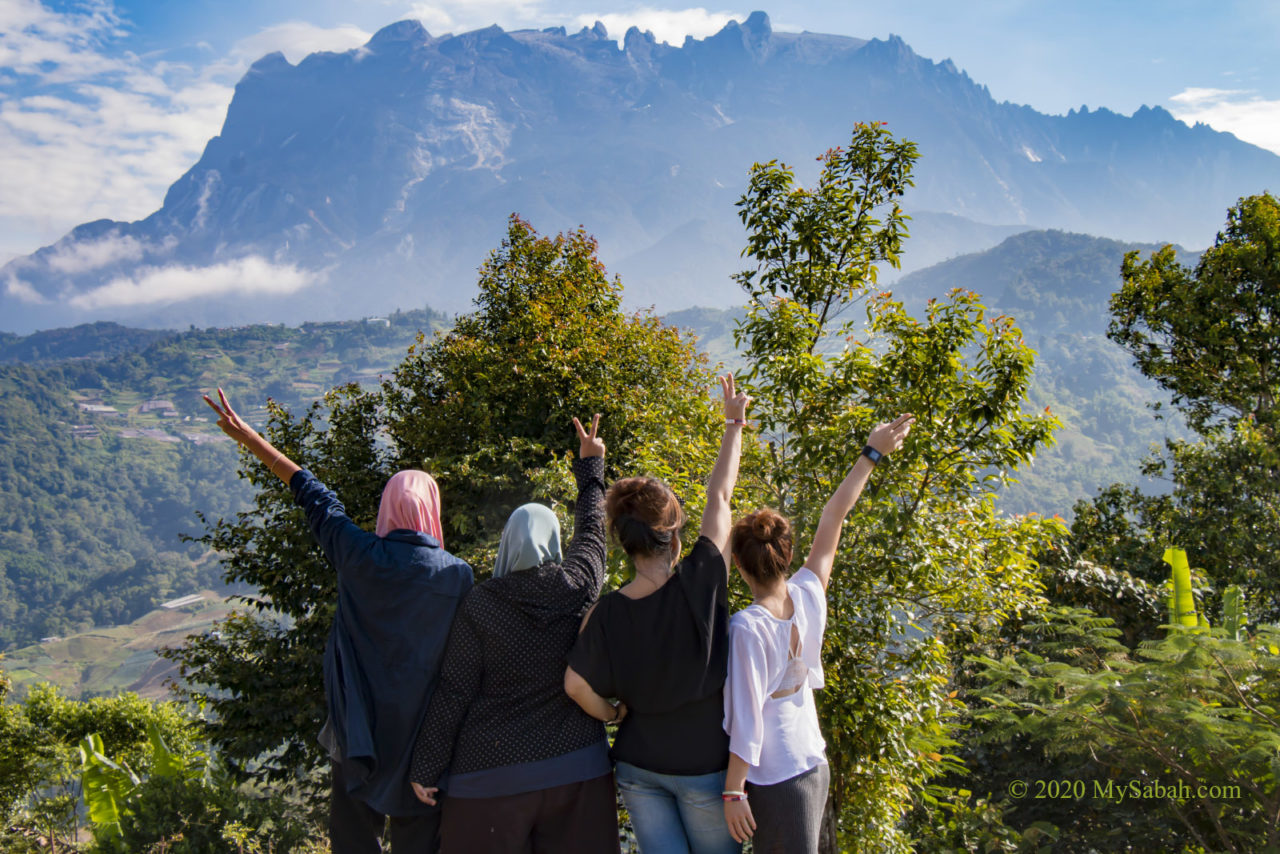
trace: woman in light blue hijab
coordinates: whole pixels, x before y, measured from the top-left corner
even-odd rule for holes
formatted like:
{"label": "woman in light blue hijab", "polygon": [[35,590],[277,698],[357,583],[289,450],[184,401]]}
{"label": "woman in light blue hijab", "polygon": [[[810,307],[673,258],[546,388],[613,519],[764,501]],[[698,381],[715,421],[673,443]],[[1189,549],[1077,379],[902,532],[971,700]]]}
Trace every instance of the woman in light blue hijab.
{"label": "woman in light blue hijab", "polygon": [[586,712],[564,692],[565,662],[587,610],[598,597],[605,578],[604,442],[597,435],[599,414],[588,431],[574,418],[580,448],[574,471],[578,489],[573,537],[562,551],[559,521],[550,508],[528,503],[513,511],[503,530],[492,577],[475,586],[459,607],[441,666],[440,680],[422,725],[410,777],[416,795],[430,805],[442,799],[441,849],[469,854],[509,854],[513,851],[619,853],[615,788],[604,722],[619,721],[626,712],[605,702]]}
{"label": "woman in light blue hijab", "polygon": [[549,561],[558,564],[563,562],[560,540],[560,526],[558,518],[550,508],[538,503],[528,503],[513,511],[504,527],[493,571],[493,578],[501,578],[513,572],[535,568]]}

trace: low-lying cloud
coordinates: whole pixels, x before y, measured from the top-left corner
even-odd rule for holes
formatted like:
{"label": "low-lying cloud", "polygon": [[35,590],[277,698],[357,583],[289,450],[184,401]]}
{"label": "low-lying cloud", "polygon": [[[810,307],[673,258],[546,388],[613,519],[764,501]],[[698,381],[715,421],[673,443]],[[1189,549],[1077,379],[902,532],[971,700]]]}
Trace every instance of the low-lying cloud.
{"label": "low-lying cloud", "polygon": [[131,236],[121,236],[113,233],[93,241],[70,241],[57,247],[43,259],[51,271],[69,275],[74,275],[98,269],[123,261],[140,261],[147,247],[142,242]]}
{"label": "low-lying cloud", "polygon": [[1188,123],[1202,122],[1220,131],[1230,132],[1242,140],[1280,154],[1280,100],[1266,100],[1250,90],[1191,87],[1171,97],[1170,112],[1177,118]]}
{"label": "low-lying cloud", "polygon": [[68,300],[70,307],[83,310],[167,304],[201,298],[236,295],[251,296],[279,296],[294,293],[320,280],[321,275],[291,265],[276,264],[258,256],[247,257],[206,267],[173,266],[140,268],[131,275],[116,278],[106,284],[74,296]]}

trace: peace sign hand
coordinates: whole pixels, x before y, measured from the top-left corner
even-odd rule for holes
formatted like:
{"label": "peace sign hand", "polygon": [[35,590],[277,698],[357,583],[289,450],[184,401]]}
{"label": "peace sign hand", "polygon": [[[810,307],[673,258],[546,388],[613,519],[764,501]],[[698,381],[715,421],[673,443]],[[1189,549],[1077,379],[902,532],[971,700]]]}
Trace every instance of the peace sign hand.
{"label": "peace sign hand", "polygon": [[889,454],[901,448],[915,420],[912,414],[902,414],[892,421],[877,425],[872,431],[866,443],[883,455]]}
{"label": "peace sign hand", "polygon": [[718,378],[724,395],[724,412],[726,420],[745,420],[746,409],[753,400],[743,392],[736,390],[734,378],[732,373],[728,373]]}
{"label": "peace sign hand", "polygon": [[218,387],[218,394],[221,404],[216,403],[207,395],[203,395],[203,399],[218,415],[217,426],[222,429],[225,434],[240,444],[245,444],[257,434],[232,408],[222,389]]}
{"label": "peace sign hand", "polygon": [[580,458],[597,457],[604,457],[606,448],[605,443],[597,437],[598,425],[601,417],[601,413],[596,413],[592,419],[591,431],[588,435],[577,417],[572,418],[580,443]]}

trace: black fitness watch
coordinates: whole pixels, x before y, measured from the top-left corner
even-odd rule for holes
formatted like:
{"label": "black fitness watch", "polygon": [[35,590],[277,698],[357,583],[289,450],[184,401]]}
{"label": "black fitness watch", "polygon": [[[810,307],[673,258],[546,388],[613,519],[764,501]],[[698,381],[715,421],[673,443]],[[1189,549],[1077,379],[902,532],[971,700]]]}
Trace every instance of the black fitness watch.
{"label": "black fitness watch", "polygon": [[864,446],[861,452],[861,455],[866,457],[871,461],[873,465],[878,464],[884,455],[880,452],[868,444]]}

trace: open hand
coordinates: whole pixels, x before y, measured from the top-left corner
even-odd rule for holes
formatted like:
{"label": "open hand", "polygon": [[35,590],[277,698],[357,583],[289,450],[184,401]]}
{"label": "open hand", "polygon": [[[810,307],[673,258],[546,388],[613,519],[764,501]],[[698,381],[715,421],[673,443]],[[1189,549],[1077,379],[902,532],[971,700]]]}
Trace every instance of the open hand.
{"label": "open hand", "polygon": [[744,393],[736,390],[733,374],[729,373],[718,378],[724,395],[724,412],[726,420],[745,420],[746,409],[753,399]]}
{"label": "open hand", "polygon": [[604,457],[606,449],[605,444],[601,439],[597,438],[598,425],[601,417],[601,413],[596,413],[592,419],[591,431],[588,435],[577,417],[572,418],[580,443],[580,458],[595,457]]}
{"label": "open hand", "polygon": [[256,431],[251,427],[234,411],[221,388],[218,388],[218,394],[221,404],[216,403],[207,395],[203,396],[204,401],[219,415],[217,425],[228,436],[241,444],[246,444],[249,440],[257,435]]}
{"label": "open hand", "polygon": [[756,825],[748,800],[724,801],[725,820],[731,835],[736,842],[744,843],[753,835]]}
{"label": "open hand", "polygon": [[887,455],[901,448],[905,439],[914,423],[914,416],[910,414],[902,414],[892,421],[877,425],[872,431],[866,443],[883,455]]}
{"label": "open hand", "polygon": [[437,798],[439,791],[439,787],[435,786],[431,787],[425,787],[417,783],[411,783],[412,788],[416,797],[422,802],[433,806],[437,805]]}

